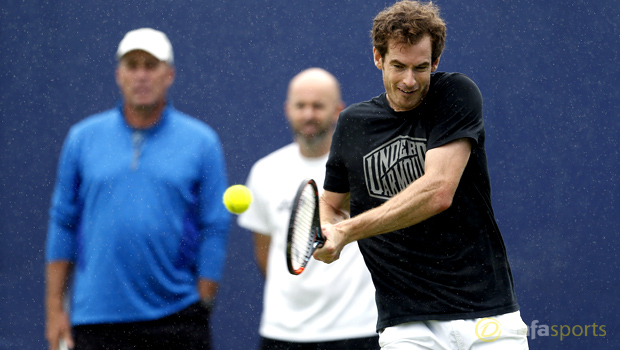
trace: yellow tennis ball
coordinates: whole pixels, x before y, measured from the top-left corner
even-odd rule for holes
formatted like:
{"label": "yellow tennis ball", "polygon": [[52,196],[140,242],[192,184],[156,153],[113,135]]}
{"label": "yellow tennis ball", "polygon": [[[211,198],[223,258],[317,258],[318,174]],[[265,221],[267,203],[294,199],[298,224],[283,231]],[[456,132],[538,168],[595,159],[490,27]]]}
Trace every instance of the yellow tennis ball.
{"label": "yellow tennis ball", "polygon": [[252,201],[252,197],[250,191],[246,186],[242,185],[233,185],[228,188],[225,192],[223,196],[223,202],[225,206],[231,213],[238,214],[242,213],[247,210]]}

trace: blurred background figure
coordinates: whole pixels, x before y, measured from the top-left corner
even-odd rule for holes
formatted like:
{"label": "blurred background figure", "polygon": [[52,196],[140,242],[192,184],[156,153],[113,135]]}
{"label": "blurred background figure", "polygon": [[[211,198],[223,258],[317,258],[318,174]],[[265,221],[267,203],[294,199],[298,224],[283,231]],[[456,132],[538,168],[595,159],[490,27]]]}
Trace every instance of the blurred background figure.
{"label": "blurred background figure", "polygon": [[[51,349],[55,350],[61,339],[77,349],[210,349],[209,316],[223,268],[230,216],[220,201],[228,183],[222,148],[218,135],[206,124],[175,109],[166,97],[175,77],[172,46],[164,33],[148,28],[128,32],[118,46],[116,81],[122,95],[122,102],[118,107],[89,117],[73,126],[64,143],[59,162],[56,182],[51,205],[46,254],[46,336]],[[71,291],[70,311],[63,306],[68,284]]]}
{"label": "blurred background figure", "polygon": [[255,244],[255,254],[259,268],[265,276],[264,301],[260,327],[260,350],[318,349],[378,349],[378,338],[375,331],[377,314],[374,299],[374,288],[356,243],[346,247],[337,263],[328,265],[311,261],[304,273],[296,276],[289,273],[286,264],[285,248],[292,201],[299,185],[306,178],[312,178],[322,188],[328,154],[336,121],[343,108],[339,83],[333,75],[321,68],[311,68],[301,72],[290,81],[284,109],[286,117],[294,134],[294,142],[277,150],[256,162],[251,170],[246,183],[253,195],[254,201],[250,208],[238,218],[238,225],[253,232]]}

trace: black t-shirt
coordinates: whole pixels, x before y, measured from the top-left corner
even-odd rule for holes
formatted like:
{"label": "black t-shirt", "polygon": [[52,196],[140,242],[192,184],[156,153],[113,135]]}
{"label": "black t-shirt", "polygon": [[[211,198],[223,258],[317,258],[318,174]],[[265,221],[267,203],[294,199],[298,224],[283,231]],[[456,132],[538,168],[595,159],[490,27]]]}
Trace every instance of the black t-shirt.
{"label": "black t-shirt", "polygon": [[476,84],[463,74],[437,72],[431,76],[430,90],[420,105],[412,111],[396,112],[389,106],[385,93],[369,101],[353,105],[342,112],[338,121],[327,166],[324,189],[339,193],[351,192],[351,216],[357,215],[382,204],[424,174],[425,152],[460,138],[468,138],[473,146],[471,155],[449,209],[414,226],[358,241],[366,263],[370,271],[377,291],[376,298],[379,314],[377,329],[417,320],[445,320],[484,317],[518,310],[511,274],[503,241],[491,207],[490,186],[484,143],[485,134],[482,113],[482,97]]}

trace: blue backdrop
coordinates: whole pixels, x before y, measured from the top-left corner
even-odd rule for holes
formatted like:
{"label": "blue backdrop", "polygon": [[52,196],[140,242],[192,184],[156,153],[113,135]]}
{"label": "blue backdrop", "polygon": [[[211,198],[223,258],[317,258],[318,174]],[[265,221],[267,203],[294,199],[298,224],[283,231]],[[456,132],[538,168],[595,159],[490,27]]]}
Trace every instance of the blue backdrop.
{"label": "blue backdrop", "polygon": [[[333,0],[303,1],[278,0],[202,1],[193,0],[121,1],[2,0],[0,12],[0,349],[44,349],[44,247],[48,209],[60,146],[70,126],[87,115],[112,107],[120,98],[114,79],[114,52],[125,31],[146,26],[166,31],[174,45],[178,77],[170,94],[176,107],[209,123],[220,133],[226,153],[231,183],[243,183],[253,162],[292,140],[282,112],[287,82],[297,71],[318,65],[334,73],[342,84],[344,101],[349,104],[373,97],[383,91],[380,72],[373,67],[369,34],[373,16],[392,1]],[[437,0],[448,24],[448,39],[439,70],[464,72],[477,82],[484,96],[488,154],[496,215],[506,242],[524,320],[531,327],[530,342],[531,349],[620,349],[618,310],[620,219],[618,210],[620,98],[619,89],[620,5],[610,0],[568,1],[522,0],[494,2]],[[227,267],[213,321],[216,349],[251,349],[256,344],[263,282],[253,261],[250,234],[232,226]]]}

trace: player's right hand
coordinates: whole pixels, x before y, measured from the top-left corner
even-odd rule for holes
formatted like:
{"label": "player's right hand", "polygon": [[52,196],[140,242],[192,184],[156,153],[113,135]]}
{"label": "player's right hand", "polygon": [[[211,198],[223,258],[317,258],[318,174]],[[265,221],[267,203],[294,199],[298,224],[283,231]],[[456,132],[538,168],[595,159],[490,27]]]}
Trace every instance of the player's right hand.
{"label": "player's right hand", "polygon": [[313,256],[315,259],[329,264],[339,259],[342,250],[346,244],[344,239],[344,235],[338,230],[337,225],[326,224],[322,226],[322,232],[325,239],[323,246],[317,248],[313,254]]}

